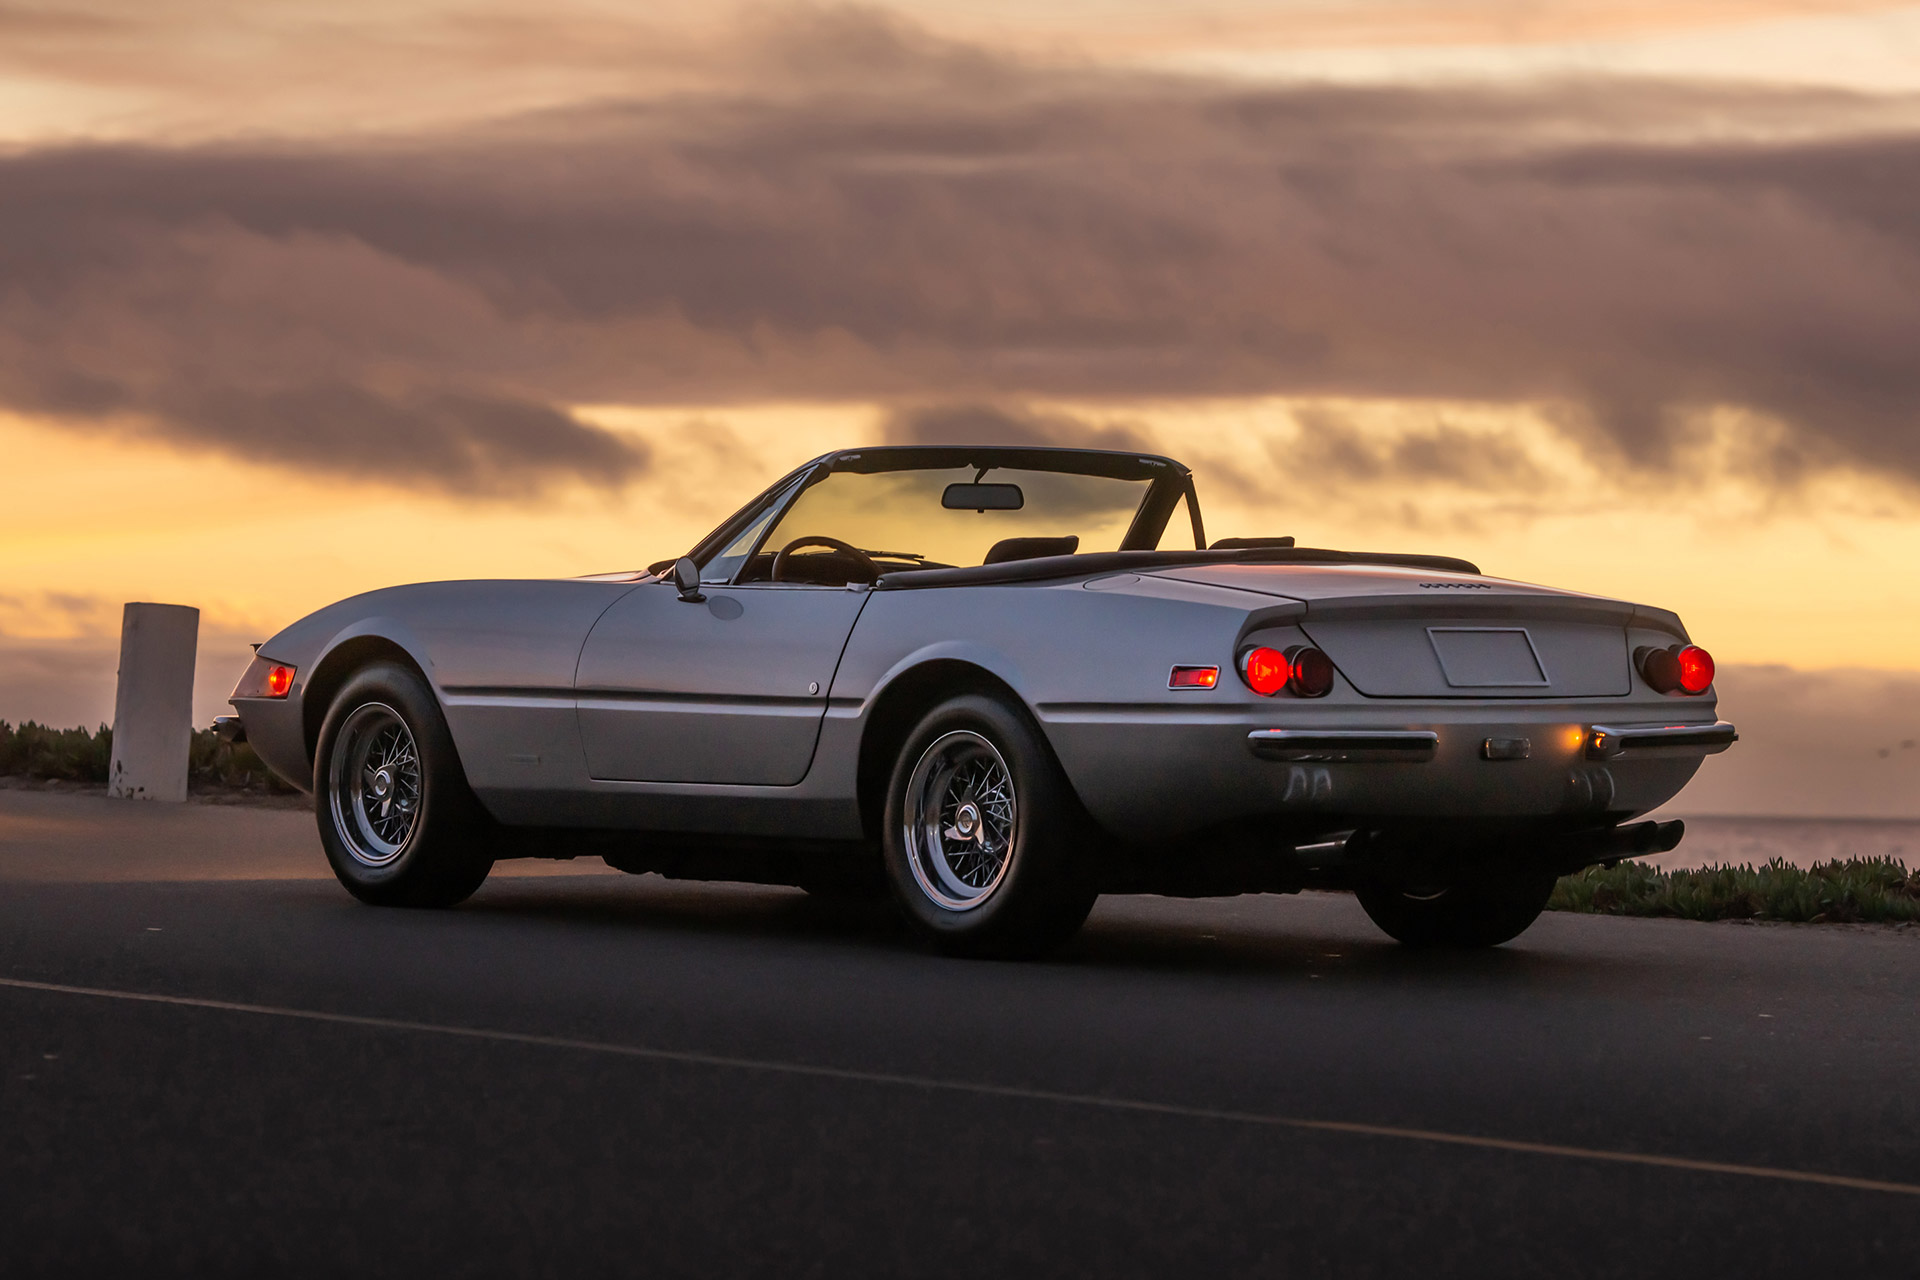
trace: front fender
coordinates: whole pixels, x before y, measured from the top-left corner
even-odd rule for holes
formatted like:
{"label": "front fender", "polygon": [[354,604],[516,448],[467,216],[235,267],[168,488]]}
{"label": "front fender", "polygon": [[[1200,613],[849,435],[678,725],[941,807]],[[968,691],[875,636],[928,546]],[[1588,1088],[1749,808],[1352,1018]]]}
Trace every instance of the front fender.
{"label": "front fender", "polygon": [[287,628],[260,646],[260,656],[295,668],[295,680],[286,699],[231,698],[245,728],[248,742],[268,767],[284,780],[306,792],[312,787],[313,755],[319,730],[336,690],[354,668],[372,657],[383,654],[415,666],[439,695],[429,651],[409,626],[400,619],[379,615],[356,618],[342,625],[332,610],[324,610]]}

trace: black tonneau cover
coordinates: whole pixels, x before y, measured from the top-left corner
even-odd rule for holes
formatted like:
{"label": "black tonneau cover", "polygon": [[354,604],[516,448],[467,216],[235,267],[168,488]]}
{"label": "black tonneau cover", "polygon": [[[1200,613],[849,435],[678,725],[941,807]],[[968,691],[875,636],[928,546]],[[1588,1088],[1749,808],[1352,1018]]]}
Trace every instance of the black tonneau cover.
{"label": "black tonneau cover", "polygon": [[1469,561],[1445,556],[1349,551],[1312,548],[1261,548],[1240,550],[1146,551],[1119,551],[1044,557],[979,566],[891,571],[878,577],[874,590],[896,590],[956,586],[997,585],[1062,579],[1124,571],[1213,564],[1340,564],[1393,566],[1478,575],[1481,570]]}

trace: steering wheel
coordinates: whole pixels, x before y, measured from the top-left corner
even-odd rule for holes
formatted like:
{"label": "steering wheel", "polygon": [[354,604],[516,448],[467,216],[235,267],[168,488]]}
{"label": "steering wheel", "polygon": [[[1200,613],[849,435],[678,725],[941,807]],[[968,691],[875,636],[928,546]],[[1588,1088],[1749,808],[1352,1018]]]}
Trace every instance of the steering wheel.
{"label": "steering wheel", "polygon": [[801,548],[811,546],[827,547],[845,555],[865,569],[868,583],[877,580],[880,572],[878,565],[866,552],[842,540],[826,536],[802,536],[788,543],[777,553],[771,568],[771,579],[775,582],[787,581],[794,553]]}

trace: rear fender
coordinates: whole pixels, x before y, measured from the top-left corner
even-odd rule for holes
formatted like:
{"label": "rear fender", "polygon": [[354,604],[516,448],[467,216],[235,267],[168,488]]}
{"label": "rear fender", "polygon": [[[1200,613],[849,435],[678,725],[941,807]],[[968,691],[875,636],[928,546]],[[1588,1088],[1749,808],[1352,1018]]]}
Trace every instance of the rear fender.
{"label": "rear fender", "polygon": [[887,669],[860,710],[857,774],[854,783],[861,818],[869,835],[876,833],[887,786],[901,745],[927,711],[949,697],[972,691],[995,693],[1013,700],[1047,738],[1023,686],[1024,677],[1019,665],[998,649],[972,641],[956,640],[931,643],[913,651]]}

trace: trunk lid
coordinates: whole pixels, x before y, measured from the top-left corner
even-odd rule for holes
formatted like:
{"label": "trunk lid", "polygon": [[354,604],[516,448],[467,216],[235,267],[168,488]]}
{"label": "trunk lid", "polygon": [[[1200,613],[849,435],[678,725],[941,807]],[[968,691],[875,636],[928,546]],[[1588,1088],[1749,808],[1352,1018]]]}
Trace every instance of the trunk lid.
{"label": "trunk lid", "polygon": [[1631,692],[1631,662],[1626,631],[1644,612],[1625,602],[1500,579],[1414,568],[1337,565],[1258,565],[1180,566],[1159,575],[1295,600],[1306,606],[1299,625],[1358,691],[1372,697],[1467,698],[1547,698],[1621,696]]}

